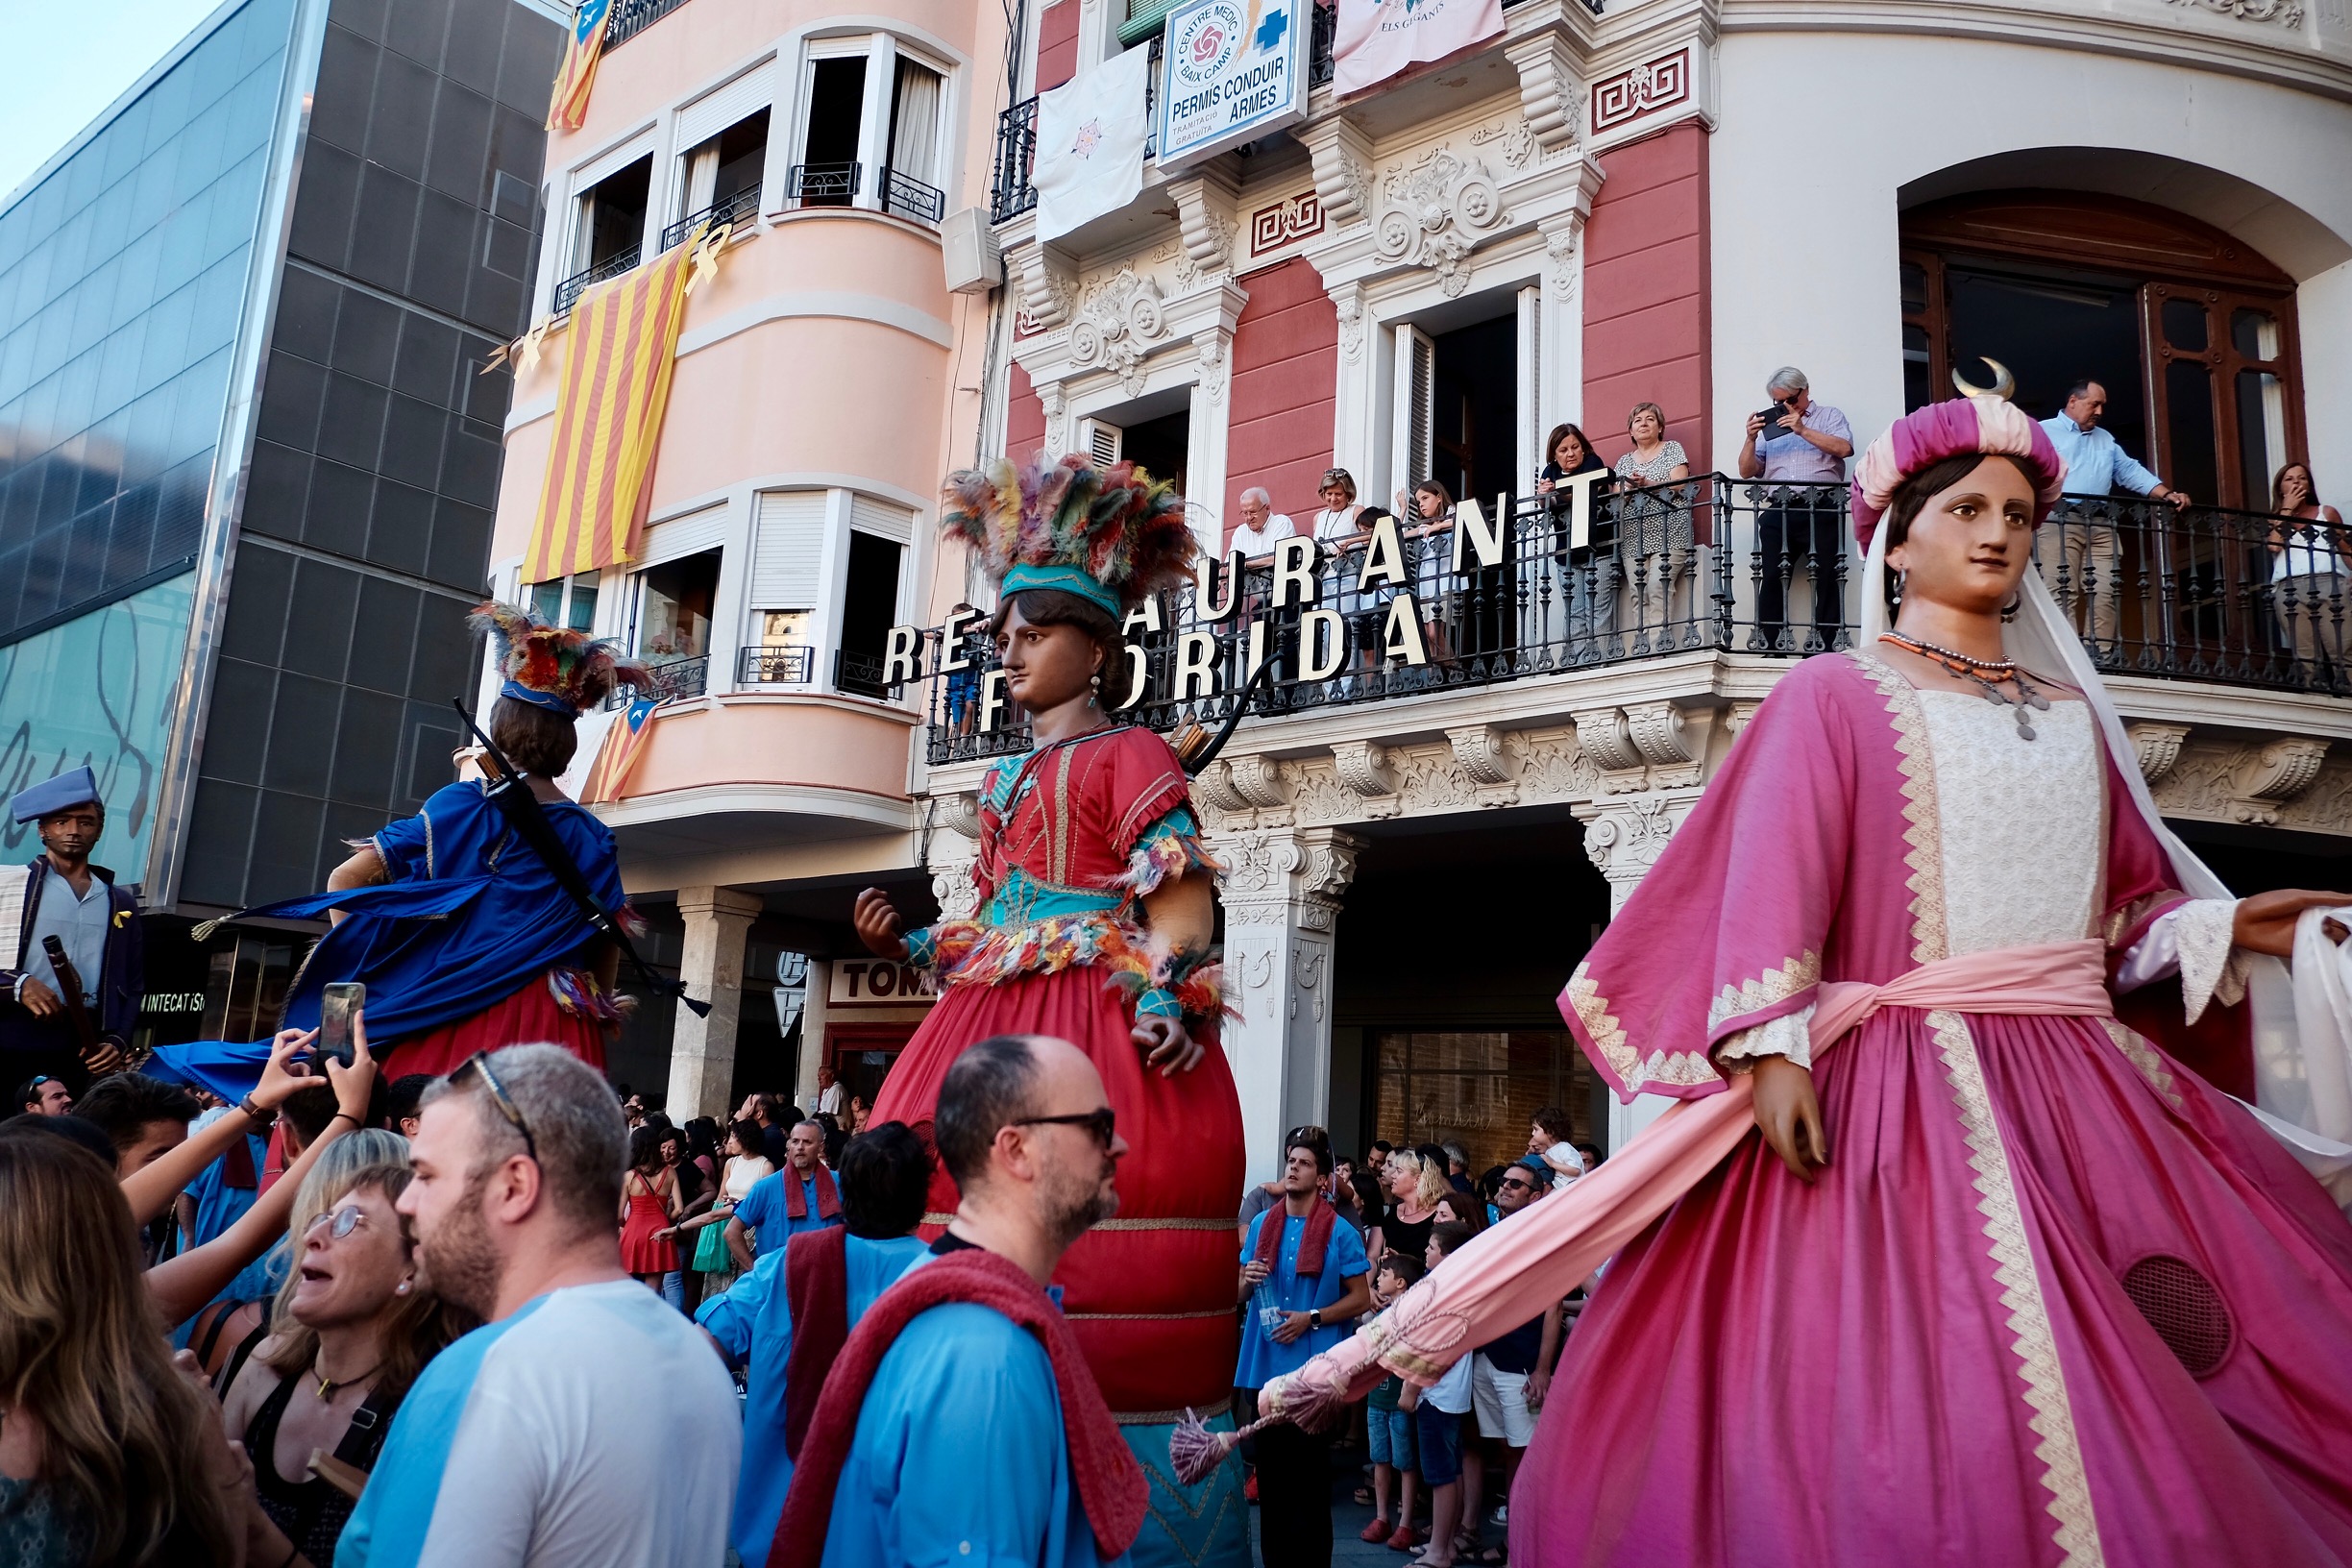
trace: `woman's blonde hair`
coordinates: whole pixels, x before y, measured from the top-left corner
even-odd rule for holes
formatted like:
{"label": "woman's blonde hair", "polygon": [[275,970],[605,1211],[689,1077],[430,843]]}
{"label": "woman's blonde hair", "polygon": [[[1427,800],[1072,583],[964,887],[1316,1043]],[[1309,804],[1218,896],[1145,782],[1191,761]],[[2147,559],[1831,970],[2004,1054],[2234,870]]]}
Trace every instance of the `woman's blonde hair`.
{"label": "woman's blonde hair", "polygon": [[[395,1204],[412,1177],[405,1141],[388,1131],[371,1129],[349,1135],[327,1147],[298,1191],[288,1233],[294,1258],[272,1306],[272,1339],[258,1358],[282,1375],[306,1370],[316,1360],[318,1332],[294,1318],[291,1306],[301,1281],[301,1254],[312,1223],[355,1192],[376,1189]],[[377,1390],[392,1398],[403,1394],[433,1355],[474,1325],[469,1313],[442,1302],[419,1282],[385,1319]],[[404,1251],[413,1256],[414,1245],[404,1219],[401,1234]]]}
{"label": "woman's blonde hair", "polygon": [[1410,1149],[1398,1149],[1391,1154],[1390,1161],[1404,1164],[1415,1173],[1414,1206],[1423,1211],[1433,1211],[1440,1200],[1455,1192],[1444,1167]]}
{"label": "woman's blonde hair", "polygon": [[229,1496],[208,1463],[220,1444],[218,1417],[208,1399],[177,1370],[142,1269],[135,1222],[110,1168],[66,1139],[37,1131],[0,1135],[0,1406],[36,1417],[43,1433],[42,1480],[78,1547],[76,1561],[100,1566],[228,1561],[241,1537]]}

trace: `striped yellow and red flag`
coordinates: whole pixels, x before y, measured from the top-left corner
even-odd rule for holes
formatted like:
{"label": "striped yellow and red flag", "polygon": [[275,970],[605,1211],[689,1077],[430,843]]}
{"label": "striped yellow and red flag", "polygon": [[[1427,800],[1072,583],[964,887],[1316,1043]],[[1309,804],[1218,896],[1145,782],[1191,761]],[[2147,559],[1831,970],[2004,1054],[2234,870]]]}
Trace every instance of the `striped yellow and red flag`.
{"label": "striped yellow and red flag", "polygon": [[553,86],[546,129],[551,132],[578,130],[583,125],[612,0],[583,0],[577,9]]}
{"label": "striped yellow and red flag", "polygon": [[641,268],[584,292],[573,306],[544,485],[524,566],[523,582],[533,583],[627,562],[637,553],[698,233]]}

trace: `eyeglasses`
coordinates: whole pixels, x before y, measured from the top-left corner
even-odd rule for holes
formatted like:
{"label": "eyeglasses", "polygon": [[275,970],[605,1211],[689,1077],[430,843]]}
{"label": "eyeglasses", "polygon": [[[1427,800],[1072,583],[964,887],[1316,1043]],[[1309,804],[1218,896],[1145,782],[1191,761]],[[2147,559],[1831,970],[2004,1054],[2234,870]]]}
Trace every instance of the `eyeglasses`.
{"label": "eyeglasses", "polygon": [[476,1070],[488,1090],[499,1112],[525,1140],[528,1157],[537,1162],[535,1139],[523,1114],[495,1075],[488,1063],[489,1050],[482,1050],[476,1053],[460,1066],[459,1074],[470,1068]]}
{"label": "eyeglasses", "polygon": [[306,1237],[316,1234],[322,1226],[328,1226],[331,1237],[337,1240],[345,1239],[366,1216],[357,1205],[347,1205],[331,1213],[322,1213],[313,1218],[305,1233]]}
{"label": "eyeglasses", "polygon": [[1112,1146],[1115,1135],[1115,1110],[1107,1107],[1090,1112],[1058,1115],[1022,1118],[1009,1124],[1015,1126],[1046,1125],[1072,1125],[1082,1127],[1089,1132],[1099,1146],[1107,1152]]}
{"label": "eyeglasses", "polygon": [[1523,1190],[1534,1190],[1534,1184],[1526,1178],[1507,1176],[1499,1180],[1498,1187],[1507,1188],[1515,1188]]}

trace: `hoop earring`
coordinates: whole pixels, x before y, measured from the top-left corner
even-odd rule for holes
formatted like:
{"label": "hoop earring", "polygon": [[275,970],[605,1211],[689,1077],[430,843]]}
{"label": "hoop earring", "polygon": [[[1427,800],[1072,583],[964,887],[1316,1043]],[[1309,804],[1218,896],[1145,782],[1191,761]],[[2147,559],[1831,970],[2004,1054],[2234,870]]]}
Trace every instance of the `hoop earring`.
{"label": "hoop earring", "polygon": [[2000,619],[2005,625],[2014,623],[2021,607],[2022,594],[2021,590],[2006,604],[2001,608]]}

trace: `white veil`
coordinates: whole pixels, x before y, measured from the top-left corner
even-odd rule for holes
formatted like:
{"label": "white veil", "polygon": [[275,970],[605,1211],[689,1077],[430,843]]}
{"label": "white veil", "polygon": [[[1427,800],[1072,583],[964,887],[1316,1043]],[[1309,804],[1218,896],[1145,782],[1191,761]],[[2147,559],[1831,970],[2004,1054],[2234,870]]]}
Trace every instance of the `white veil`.
{"label": "white veil", "polygon": [[[2285,964],[2273,957],[2249,954],[2248,1001],[2252,1017],[2256,1100],[2248,1109],[2352,1213],[2352,1007],[2326,1004],[2345,1000],[2345,985],[2309,985],[2298,1017],[2298,990]],[[2085,693],[2134,808],[2168,854],[2178,888],[2196,899],[2236,896],[2163,821],[2137,765],[2136,754],[2112,698],[2038,570],[2024,574],[2020,611],[2004,632],[2005,653],[2028,669],[2058,672]],[[1886,541],[1889,528],[1874,528],[1864,567],[1860,611],[1861,648],[1871,651],[1886,629]],[[2304,919],[2315,931],[2319,911]],[[2315,943],[2303,941],[2298,949],[2311,952]]]}

